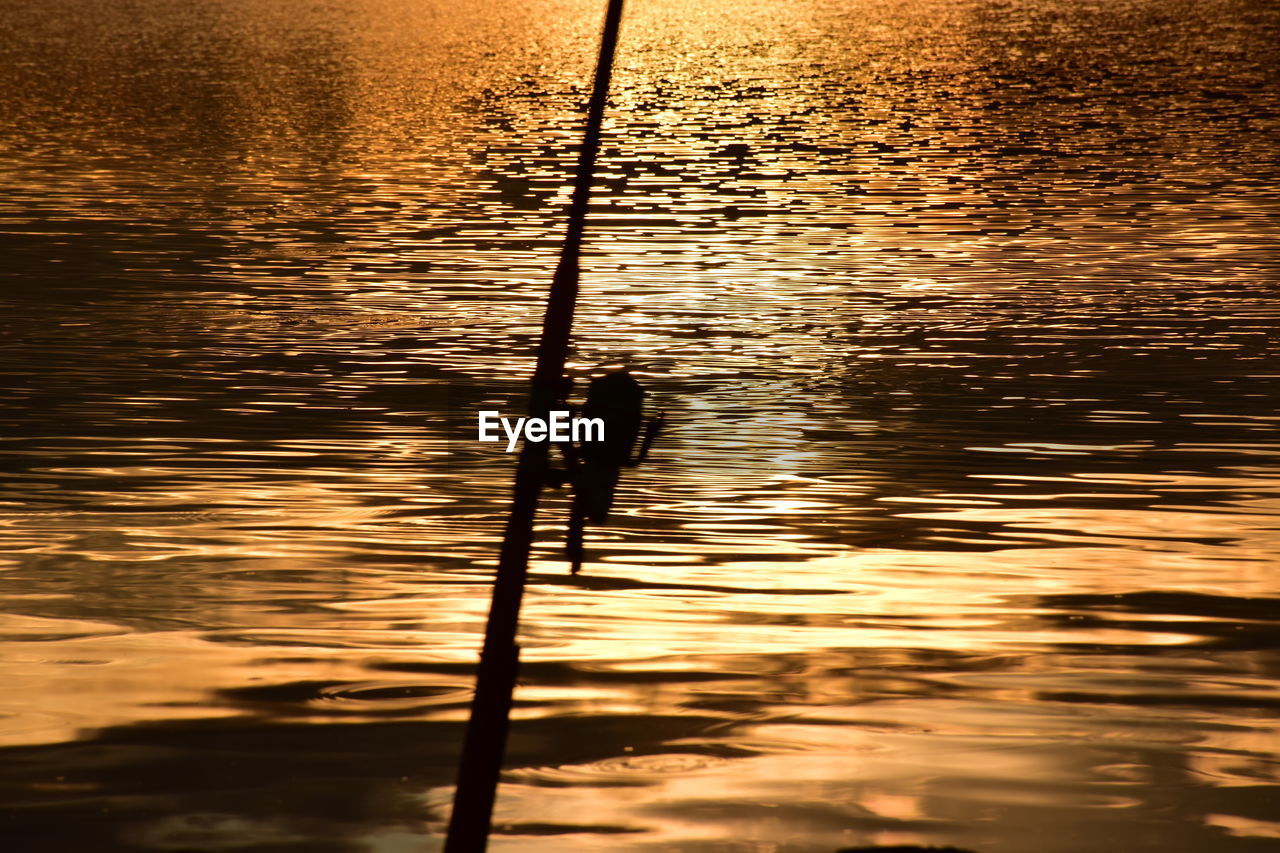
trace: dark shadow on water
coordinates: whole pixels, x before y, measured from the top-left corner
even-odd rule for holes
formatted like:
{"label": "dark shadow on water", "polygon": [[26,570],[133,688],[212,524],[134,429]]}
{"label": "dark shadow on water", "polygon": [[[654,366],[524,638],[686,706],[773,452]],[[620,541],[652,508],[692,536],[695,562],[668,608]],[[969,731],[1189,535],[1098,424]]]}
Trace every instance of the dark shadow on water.
{"label": "dark shadow on water", "polygon": [[[258,853],[342,853],[367,850],[370,836],[384,832],[431,838],[448,811],[448,796],[438,790],[452,784],[462,724],[450,722],[364,722],[358,725],[287,724],[238,719],[170,722],[108,728],[78,743],[0,749],[0,834],[12,850],[117,853],[140,850],[197,851],[230,849]],[[590,762],[623,753],[625,747],[656,749],[660,741],[687,736],[710,719],[691,716],[647,719],[644,733],[635,732],[634,719],[623,715],[590,718],[591,739],[573,736],[574,729],[552,720],[524,721],[514,731],[506,767],[515,769],[538,762],[538,755],[553,754],[567,763]],[[565,832],[630,833],[634,828],[594,825],[588,819],[583,825],[519,824],[502,828],[505,834],[551,835]],[[636,738],[654,739],[648,746]]]}
{"label": "dark shadow on water", "polygon": [[[1154,590],[1105,595],[1077,594],[1048,595],[1039,599],[1042,606],[1063,611],[1044,616],[1059,631],[1090,631],[1102,628],[1123,629],[1136,632],[1172,632],[1197,638],[1195,648],[1222,651],[1265,651],[1280,648],[1280,599],[1260,597],[1252,598]],[[1125,652],[1135,654],[1166,654],[1169,649],[1156,645],[1126,647]],[[1280,710],[1279,698],[1265,704]],[[1270,674],[1280,676],[1280,665]]]}

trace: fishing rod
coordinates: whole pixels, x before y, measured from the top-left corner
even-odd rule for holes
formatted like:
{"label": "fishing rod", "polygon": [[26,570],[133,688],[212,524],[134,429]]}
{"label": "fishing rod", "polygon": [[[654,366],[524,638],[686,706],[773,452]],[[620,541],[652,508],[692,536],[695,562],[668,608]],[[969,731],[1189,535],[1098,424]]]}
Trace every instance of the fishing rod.
{"label": "fishing rod", "polygon": [[[444,849],[445,853],[483,853],[487,846],[497,786],[506,746],[512,697],[520,660],[516,634],[533,539],[533,525],[540,493],[550,477],[549,442],[524,441],[518,460],[511,509],[506,525],[476,679],[476,687],[460,758],[454,802]],[[528,406],[529,417],[546,419],[553,408],[564,405],[570,387],[564,375],[580,276],[580,256],[591,186],[600,147],[601,130],[624,0],[608,0],[583,142],[577,161],[565,241],[552,279]]]}

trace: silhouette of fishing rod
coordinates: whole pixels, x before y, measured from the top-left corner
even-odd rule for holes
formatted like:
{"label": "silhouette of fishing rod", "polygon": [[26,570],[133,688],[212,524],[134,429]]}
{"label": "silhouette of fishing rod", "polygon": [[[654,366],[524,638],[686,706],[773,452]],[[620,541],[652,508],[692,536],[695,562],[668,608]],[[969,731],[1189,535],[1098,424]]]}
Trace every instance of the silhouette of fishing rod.
{"label": "silhouette of fishing rod", "polygon": [[[513,498],[501,548],[471,710],[460,759],[454,801],[444,853],[481,853],[486,849],[499,776],[505,751],[511,706],[519,659],[516,634],[533,538],[533,524],[542,487],[567,482],[574,488],[574,516],[569,529],[570,556],[576,571],[581,561],[581,531],[584,520],[607,517],[617,470],[632,461],[630,451],[637,433],[633,431],[623,459],[616,451],[622,440],[609,441],[609,420],[617,431],[632,417],[619,408],[608,415],[602,448],[564,447],[566,470],[552,471],[549,456],[549,442],[525,441],[518,459]],[[580,277],[579,259],[621,15],[624,0],[609,0],[607,8],[582,147],[577,161],[566,236],[551,285],[528,406],[529,418],[548,419],[550,411],[565,409],[571,386],[564,373]],[[640,388],[625,371],[601,387],[594,381],[583,410],[609,408],[610,399],[635,402],[643,397],[623,388],[629,382]],[[634,405],[634,417],[639,431],[640,409]],[[610,387],[622,390],[621,396],[608,393]]]}
{"label": "silhouette of fishing rod", "polygon": [[565,457],[566,469],[552,476],[552,484],[568,484],[572,491],[571,513],[567,529],[565,552],[573,574],[579,573],[584,557],[583,538],[586,523],[603,524],[607,521],[622,469],[636,466],[644,462],[653,443],[665,420],[665,412],[650,420],[643,417],[644,390],[625,368],[598,377],[590,383],[581,416],[587,419],[598,419],[604,424],[604,439],[598,442],[562,443],[560,448]]}

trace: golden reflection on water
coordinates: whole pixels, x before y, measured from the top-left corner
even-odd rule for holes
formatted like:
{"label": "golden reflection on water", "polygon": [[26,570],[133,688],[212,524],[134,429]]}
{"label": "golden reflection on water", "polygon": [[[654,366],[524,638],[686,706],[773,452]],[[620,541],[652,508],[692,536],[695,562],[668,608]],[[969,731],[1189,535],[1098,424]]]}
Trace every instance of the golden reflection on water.
{"label": "golden reflection on water", "polygon": [[[846,844],[950,843],[987,852],[1088,849],[1253,852],[1276,838],[1276,362],[1276,13],[1263,3],[815,3],[635,1],[624,31],[570,368],[582,379],[598,364],[629,361],[671,417],[654,462],[627,478],[614,525],[590,533],[588,574],[571,579],[558,551],[564,496],[546,500],[523,624],[523,673],[494,850],[829,851]],[[59,0],[4,8],[0,184],[4,493],[0,501],[0,631],[7,690],[0,700],[7,834],[43,849],[126,849],[437,850],[511,473],[510,456],[471,440],[477,409],[518,407],[531,363],[595,38],[597,3],[224,2],[119,6]]]}

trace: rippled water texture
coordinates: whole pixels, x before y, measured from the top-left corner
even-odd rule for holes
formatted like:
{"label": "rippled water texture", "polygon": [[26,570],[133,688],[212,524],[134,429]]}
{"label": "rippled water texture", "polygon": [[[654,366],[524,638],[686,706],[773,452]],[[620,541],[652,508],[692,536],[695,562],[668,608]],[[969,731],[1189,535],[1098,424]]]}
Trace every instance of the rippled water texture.
{"label": "rippled water texture", "polygon": [[[564,497],[546,501],[523,625],[524,668],[492,849],[536,852],[825,853],[851,844],[950,844],[986,853],[1248,853],[1280,849],[1279,488],[1280,7],[1266,0],[705,0],[631,0],[624,26],[576,330],[575,373],[629,358],[671,420],[649,466],[627,475],[614,526],[590,532],[588,571],[572,579],[559,553]],[[520,406],[553,262],[603,3],[570,0],[9,0],[0,6],[0,451],[0,676],[0,829],[6,851],[420,852],[438,850],[513,466],[502,449],[472,441],[476,410]]]}

